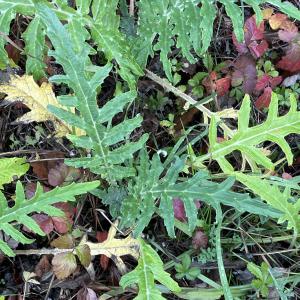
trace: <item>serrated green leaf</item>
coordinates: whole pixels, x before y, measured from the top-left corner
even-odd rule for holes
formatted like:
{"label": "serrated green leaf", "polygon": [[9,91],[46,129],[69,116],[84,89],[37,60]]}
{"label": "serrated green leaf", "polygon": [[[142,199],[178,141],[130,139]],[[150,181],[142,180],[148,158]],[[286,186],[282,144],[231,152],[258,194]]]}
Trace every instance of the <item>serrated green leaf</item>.
{"label": "serrated green leaf", "polygon": [[270,205],[280,211],[282,214],[278,219],[278,223],[283,224],[281,223],[287,222],[287,228],[294,230],[296,235],[300,230],[300,202],[299,198],[295,203],[290,202],[291,196],[289,190],[287,189],[283,192],[280,191],[279,187],[275,185],[271,185],[268,181],[255,176],[247,175],[240,173],[236,173],[235,175],[238,180],[253,191],[253,192],[261,197],[265,201]]}
{"label": "serrated green leaf", "polygon": [[12,257],[15,255],[13,251],[8,245],[8,244],[4,242],[4,241],[0,239],[0,250],[6,255]]}
{"label": "serrated green leaf", "polygon": [[208,49],[210,45],[213,35],[213,30],[214,26],[213,26],[217,11],[216,10],[212,1],[208,0],[202,0],[202,6],[200,12],[200,14],[202,18],[200,25],[201,30],[202,34],[202,43],[201,54],[203,55]]}
{"label": "serrated green leaf", "polygon": [[0,5],[0,10],[1,12],[6,10],[11,9],[16,13],[19,13],[25,15],[33,15],[34,13],[34,8],[32,0],[1,0]]}
{"label": "serrated green leaf", "polygon": [[259,24],[263,21],[263,17],[262,12],[259,5],[263,3],[262,2],[261,0],[244,0],[246,4],[247,4],[251,7],[252,7],[254,11],[256,16],[256,20],[257,24]]}
{"label": "serrated green leaf", "polygon": [[216,121],[213,117],[209,131],[209,137],[210,145],[209,154],[203,156],[196,159],[199,163],[207,159],[213,159],[217,161],[224,172],[231,174],[233,171],[233,167],[225,157],[229,154],[238,149],[243,154],[245,154],[259,164],[268,169],[274,169],[274,163],[268,158],[266,153],[260,148],[262,143],[266,141],[270,141],[276,144],[281,148],[285,155],[289,165],[292,165],[293,157],[290,147],[285,139],[287,135],[300,132],[300,113],[296,109],[296,100],[293,94],[291,97],[291,106],[289,112],[283,116],[278,116],[278,97],[273,92],[271,102],[269,108],[268,118],[264,123],[249,128],[250,100],[249,96],[245,97],[238,115],[238,129],[229,140],[218,143],[216,139]]}
{"label": "serrated green leaf", "polygon": [[87,15],[89,13],[90,9],[90,7],[92,0],[76,0],[76,6],[81,15]]}
{"label": "serrated green leaf", "polygon": [[[11,21],[14,19],[15,15],[12,9],[10,8],[2,9],[1,11],[1,5],[0,8],[0,31],[5,35],[9,35],[10,25]],[[4,37],[1,33],[0,38],[0,69],[6,69],[9,64],[9,59],[6,51],[5,48],[4,48],[7,42],[5,39],[5,36]]]}
{"label": "serrated green leaf", "polygon": [[256,278],[261,279],[262,279],[263,275],[262,277],[262,271],[261,273],[260,267],[255,264],[251,262],[250,262],[247,264],[247,268]]}
{"label": "serrated green leaf", "polygon": [[289,1],[285,1],[283,2],[280,0],[267,0],[269,1],[263,1],[268,3],[273,5],[279,9],[282,12],[288,15],[289,16],[294,18],[298,20],[300,19],[300,10],[291,3]]}
{"label": "serrated green leaf", "polygon": [[[127,170],[122,172],[123,166],[116,167],[132,157],[135,152],[142,148],[149,136],[143,135],[137,142],[123,141],[128,138],[132,131],[141,125],[142,119],[138,116],[131,120],[127,120],[114,128],[112,125],[112,120],[114,116],[123,110],[125,106],[132,102],[135,96],[133,92],[124,93],[114,98],[99,109],[97,103],[97,91],[98,87],[109,73],[111,69],[110,64],[98,69],[92,78],[85,73],[90,48],[84,46],[79,54],[66,29],[51,10],[45,5],[36,4],[37,14],[40,15],[47,28],[47,34],[56,49],[49,54],[55,57],[57,62],[62,65],[66,74],[49,79],[56,82],[63,82],[69,85],[75,94],[76,100],[73,104],[79,115],[72,114],[68,111],[50,106],[49,109],[54,115],[73,126],[74,125],[82,129],[86,132],[86,136],[81,136],[69,135],[68,138],[77,146],[91,149],[92,153],[92,157],[77,158],[66,160],[66,164],[70,166],[88,168],[94,173],[99,174],[104,178],[108,178],[116,180],[125,177],[134,175],[134,172]],[[111,141],[115,141],[114,145]]]}
{"label": "serrated green leaf", "polygon": [[[179,176],[184,167],[184,161],[177,159],[169,168],[166,173],[158,155],[155,155],[150,162],[146,152],[142,151],[140,154],[140,162],[137,168],[138,172],[137,176],[128,181],[128,196],[123,200],[121,208],[122,219],[120,227],[129,227],[134,226],[134,233],[137,237],[148,224],[157,209],[156,203],[159,198],[159,214],[164,219],[164,223],[168,232],[171,237],[175,237],[174,225],[175,221],[173,207],[173,198],[179,198],[183,201],[190,231],[194,230],[197,224],[197,211],[195,203],[195,199],[200,199],[216,209],[219,207],[220,203],[234,207],[240,211],[247,211],[279,217],[281,215],[275,210],[271,210],[268,206],[264,205],[261,201],[249,198],[248,195],[231,192],[230,189],[234,183],[234,179],[230,178],[220,184],[208,180],[208,175],[204,172],[198,172],[190,179],[182,182],[178,182]],[[257,208],[263,206],[262,210]]]}
{"label": "serrated green leaf", "polygon": [[233,29],[238,41],[242,42],[244,38],[243,25],[244,27],[244,18],[242,10],[241,10],[237,4],[235,4],[235,0],[219,0],[219,2],[223,4],[225,8],[225,10],[227,14],[230,18],[233,24]]}
{"label": "serrated green leaf", "polygon": [[164,300],[165,298],[161,296],[161,292],[157,289],[155,285],[155,281],[159,282],[165,286],[170,290],[175,293],[177,293],[181,290],[177,283],[172,279],[168,273],[164,271],[163,264],[158,254],[148,245],[141,239],[139,239],[140,245],[140,257],[138,261],[138,266],[132,271],[123,276],[120,281],[120,285],[124,288],[133,284],[138,284],[139,290],[138,295],[133,299],[138,300],[151,300],[153,299]]}
{"label": "serrated green leaf", "polygon": [[43,61],[44,57],[45,41],[45,31],[39,17],[35,17],[30,23],[27,28],[25,32],[23,33],[23,37],[25,41],[25,53],[27,54],[26,67],[26,73],[32,75],[36,81],[46,76],[45,73],[45,69],[46,65]]}
{"label": "serrated green leaf", "polygon": [[[10,236],[17,241],[23,243],[31,243],[33,240],[27,238],[14,226],[9,223],[15,222],[22,224],[30,229],[37,234],[44,235],[43,233],[33,219],[28,216],[33,212],[44,213],[52,216],[55,215],[64,215],[62,211],[50,205],[58,202],[75,201],[75,196],[83,194],[94,189],[99,185],[99,181],[93,181],[95,182],[81,183],[76,184],[74,183],[64,187],[58,187],[46,193],[43,192],[40,185],[38,185],[35,195],[29,201],[25,197],[24,189],[19,181],[17,184],[15,205],[11,207],[7,206],[6,200],[2,193],[0,195],[0,229],[3,230],[6,235]],[[7,248],[0,243],[0,249],[9,255],[13,254]]]}
{"label": "serrated green leaf", "polygon": [[11,158],[1,158],[0,161],[0,171],[1,169],[0,176],[0,189],[2,189],[4,184],[12,182],[14,178],[12,177],[16,176],[19,177],[23,175],[28,171],[29,167],[29,165],[24,158],[20,158],[15,157]]}

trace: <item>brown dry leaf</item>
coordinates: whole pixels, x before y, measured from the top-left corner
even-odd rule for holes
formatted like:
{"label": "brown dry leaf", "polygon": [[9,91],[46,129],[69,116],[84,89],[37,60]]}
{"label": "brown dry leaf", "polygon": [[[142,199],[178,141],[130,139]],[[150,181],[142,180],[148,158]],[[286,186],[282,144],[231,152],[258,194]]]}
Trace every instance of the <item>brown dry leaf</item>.
{"label": "brown dry leaf", "polygon": [[196,249],[207,248],[208,242],[208,238],[204,231],[201,229],[197,229],[199,230],[196,230],[193,236],[192,243],[194,249]]}
{"label": "brown dry leaf", "polygon": [[116,226],[117,228],[117,221],[109,230],[107,239],[101,243],[97,243],[87,242],[84,238],[80,244],[83,245],[83,244],[88,245],[91,251],[91,256],[100,255],[104,255],[108,257],[114,261],[119,270],[122,274],[126,272],[126,267],[124,263],[121,258],[122,256],[129,255],[133,256],[137,260],[139,256],[139,241],[131,236],[128,236],[124,239],[116,239],[115,236],[117,231]]}
{"label": "brown dry leaf", "polygon": [[[1,92],[7,94],[5,100],[11,102],[15,102],[19,101],[26,105],[31,111],[16,120],[16,122],[23,123],[37,122],[52,121],[55,127],[56,135],[60,137],[72,132],[70,127],[59,120],[52,114],[47,110],[47,106],[50,104],[58,107],[62,107],[56,98],[52,88],[51,84],[45,82],[40,86],[34,81],[33,76],[26,75],[22,76],[11,76],[9,83],[1,85]],[[75,133],[79,135],[83,133],[77,132]]]}
{"label": "brown dry leaf", "polygon": [[51,265],[50,263],[47,255],[43,255],[42,257],[36,266],[34,270],[35,273],[38,278],[41,278],[43,275],[51,270]]}
{"label": "brown dry leaf", "polygon": [[274,30],[279,30],[277,29],[281,28],[282,23],[287,20],[287,15],[279,13],[272,15],[269,20],[270,27]]}
{"label": "brown dry leaf", "polygon": [[76,270],[77,266],[76,258],[74,254],[69,252],[70,253],[62,253],[55,255],[53,259],[52,258],[53,271],[57,278],[60,279],[64,279],[68,277],[70,275]]}

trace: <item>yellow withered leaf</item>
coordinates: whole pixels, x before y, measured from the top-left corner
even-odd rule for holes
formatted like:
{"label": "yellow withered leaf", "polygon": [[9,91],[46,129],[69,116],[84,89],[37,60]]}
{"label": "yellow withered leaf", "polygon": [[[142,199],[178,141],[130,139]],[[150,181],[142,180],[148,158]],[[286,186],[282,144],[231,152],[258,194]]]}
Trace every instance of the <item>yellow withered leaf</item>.
{"label": "yellow withered leaf", "polygon": [[115,237],[117,230],[116,231],[117,222],[109,230],[107,239],[103,242],[99,243],[87,242],[85,238],[79,244],[86,244],[90,249],[92,257],[93,256],[102,254],[112,259],[115,263],[121,273],[124,274],[126,271],[126,267],[121,257],[127,255],[132,255],[137,261],[139,257],[139,251],[140,245],[138,240],[133,238],[131,235],[128,236],[124,239],[116,239]]}
{"label": "yellow withered leaf", "polygon": [[19,101],[28,107],[31,111],[25,114],[21,117],[16,120],[16,122],[21,123],[52,121],[55,127],[56,135],[60,137],[72,132],[71,128],[60,120],[47,110],[47,106],[50,104],[58,107],[62,107],[56,98],[50,83],[44,83],[40,86],[35,82],[32,76],[25,75],[23,76],[11,76],[10,81],[6,84],[0,85],[0,92],[7,94],[5,100],[10,102],[14,102]]}

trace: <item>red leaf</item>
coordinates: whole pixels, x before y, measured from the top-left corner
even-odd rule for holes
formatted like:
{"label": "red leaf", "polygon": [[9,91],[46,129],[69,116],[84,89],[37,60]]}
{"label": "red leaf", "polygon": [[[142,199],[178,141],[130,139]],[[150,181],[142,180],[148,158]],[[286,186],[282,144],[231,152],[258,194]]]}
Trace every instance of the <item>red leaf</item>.
{"label": "red leaf", "polygon": [[263,90],[269,85],[270,77],[268,74],[264,74],[258,78],[255,88],[256,91],[261,91]]}
{"label": "red leaf", "polygon": [[[184,222],[187,220],[186,214],[183,201],[179,198],[173,198],[173,205],[174,215],[177,220]],[[197,209],[199,209],[201,205],[199,200],[196,200],[195,203]]]}
{"label": "red leaf", "polygon": [[216,82],[216,91],[218,96],[223,96],[229,91],[231,83],[231,79],[229,77],[225,77],[225,78],[218,79]]}
{"label": "red leaf", "polygon": [[276,76],[278,77],[271,77],[270,80],[270,84],[272,89],[273,89],[277,86],[282,82],[282,77],[280,76]]}
{"label": "red leaf", "polygon": [[254,41],[249,44],[248,47],[249,48],[251,53],[255,58],[259,58],[260,57],[266,52],[268,48],[268,44],[266,40],[261,40],[260,42]]}
{"label": "red leaf", "polygon": [[288,71],[292,73],[295,73],[300,71],[300,45],[297,43],[293,42],[289,47],[289,48],[287,51],[285,56],[278,62],[277,67],[284,70]]}
{"label": "red leaf", "polygon": [[238,52],[242,54],[250,53],[256,58],[260,57],[265,53],[268,48],[268,44],[264,37],[265,26],[263,20],[257,27],[255,16],[252,16],[246,20],[244,27],[244,42],[239,44],[233,32],[232,39],[234,44]]}
{"label": "red leaf", "polygon": [[247,54],[249,52],[248,49],[248,48],[245,42],[239,43],[236,38],[236,37],[233,32],[232,39],[233,43],[236,48],[237,51],[241,54]]}
{"label": "red leaf", "polygon": [[207,248],[208,243],[208,239],[207,235],[202,231],[204,230],[197,230],[194,234],[193,236],[192,243],[194,249]]}
{"label": "red leaf", "polygon": [[36,214],[31,217],[38,223],[38,224],[44,233],[47,234],[51,233],[54,229],[54,224],[53,226],[52,218],[47,215],[43,214]]}
{"label": "red leaf", "polygon": [[60,163],[55,166],[55,167],[50,169],[48,175],[48,181],[51,186],[55,187],[61,185],[66,177],[68,173],[68,166],[63,163]]}
{"label": "red leaf", "polygon": [[255,101],[255,106],[259,109],[268,108],[271,101],[272,91],[273,90],[269,87],[267,87],[264,89],[264,93]]}
{"label": "red leaf", "polygon": [[[30,182],[26,184],[25,189],[25,194],[27,199],[31,199],[34,195],[36,190],[37,184],[32,182]],[[43,191],[46,192],[50,191],[51,189],[43,185],[42,184]]]}
{"label": "red leaf", "polygon": [[62,202],[54,204],[54,206],[60,209],[65,212],[65,217],[52,217],[52,222],[53,220],[54,227],[58,233],[63,234],[68,232],[71,227],[73,223],[73,220],[74,212],[73,208],[69,203],[65,203]]}
{"label": "red leaf", "polygon": [[54,205],[54,206],[60,209],[64,212],[66,217],[72,221],[73,216],[75,211],[73,207],[70,203],[66,202],[59,202],[55,204]]}
{"label": "red leaf", "polygon": [[38,161],[37,161],[30,163],[33,168],[33,171],[37,176],[39,180],[47,180],[49,171],[52,168],[54,168],[59,160],[59,158],[64,158],[64,154],[61,152],[57,151],[54,151],[43,154],[41,154],[40,157],[41,159],[45,159],[52,158],[52,159],[57,158],[58,160]]}
{"label": "red leaf", "polygon": [[278,33],[279,39],[285,42],[289,42],[288,43],[294,40],[298,35],[299,37],[298,31],[298,27],[292,22],[288,20],[285,20],[281,25]]}
{"label": "red leaf", "polygon": [[63,234],[68,232],[71,227],[71,225],[68,219],[61,217],[52,217],[52,220],[55,228],[58,233]]}
{"label": "red leaf", "polygon": [[180,198],[175,198],[174,197],[173,202],[174,215],[176,219],[183,222],[186,221],[186,216],[183,202],[182,201]]}
{"label": "red leaf", "polygon": [[[34,214],[32,217],[37,223],[45,234],[49,234],[50,233],[55,229],[58,233],[63,234],[69,231],[73,222],[74,211],[72,206],[68,203],[57,203],[53,205],[65,212],[65,217],[51,217],[47,215],[43,214]],[[28,228],[24,226],[24,230],[28,232],[31,232]]]}
{"label": "red leaf", "polygon": [[245,35],[245,41],[247,45],[248,43],[249,45],[250,41],[256,40],[260,40],[264,39],[264,35],[265,27],[264,21],[262,21],[257,27],[255,16],[252,16],[246,20],[245,23],[244,27]]}
{"label": "red leaf", "polygon": [[290,174],[285,172],[283,173],[282,174],[282,178],[288,180],[292,179],[294,177]]}
{"label": "red leaf", "polygon": [[267,74],[263,74],[258,80],[256,84],[255,89],[257,91],[263,91],[265,88],[270,87],[273,89],[277,86],[282,82],[282,76],[272,77]]}
{"label": "red leaf", "polygon": [[[100,265],[104,271],[107,270],[109,262],[109,257],[105,256],[106,255],[101,255],[100,258]],[[96,238],[99,243],[103,242],[107,239],[108,233],[107,231],[101,231],[103,232],[98,231],[96,234]]]}
{"label": "red leaf", "polygon": [[235,70],[232,75],[232,85],[237,87],[239,82],[243,83],[243,89],[245,93],[251,94],[254,90],[257,78],[257,74],[256,65],[255,61],[252,56],[248,54],[249,55],[242,55],[238,57],[234,65]]}

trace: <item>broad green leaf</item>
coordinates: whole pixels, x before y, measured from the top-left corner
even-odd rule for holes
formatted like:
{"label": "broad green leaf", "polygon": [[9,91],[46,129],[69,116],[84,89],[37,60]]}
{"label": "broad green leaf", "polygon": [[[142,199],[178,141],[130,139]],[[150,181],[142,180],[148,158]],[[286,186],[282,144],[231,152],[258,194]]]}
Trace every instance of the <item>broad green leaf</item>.
{"label": "broad green leaf", "polygon": [[25,41],[25,52],[27,56],[26,65],[26,73],[34,76],[34,80],[38,80],[45,76],[45,70],[46,64],[42,61],[44,60],[45,38],[45,31],[39,17],[35,17],[30,23],[27,28],[25,32],[23,33],[23,37]]}
{"label": "broad green leaf", "polygon": [[146,244],[142,239],[139,239],[140,243],[140,257],[138,261],[138,266],[134,270],[123,276],[120,281],[120,285],[124,288],[134,284],[138,284],[139,290],[138,295],[133,299],[138,300],[163,300],[165,299],[155,285],[155,281],[159,282],[169,289],[171,291],[175,293],[179,293],[181,289],[176,282],[172,279],[168,273],[164,271],[163,263],[160,258],[156,251],[152,249],[150,245]]}
{"label": "broad green leaf", "polygon": [[[64,187],[58,187],[48,192],[44,193],[39,183],[35,195],[29,201],[25,197],[24,190],[20,182],[17,183],[15,205],[11,207],[8,206],[4,196],[0,191],[0,229],[8,236],[21,243],[26,244],[31,243],[33,240],[27,238],[16,226],[11,224],[12,223],[22,224],[37,234],[44,235],[44,234],[40,229],[38,225],[29,215],[34,212],[47,214],[51,216],[62,216],[64,213],[51,205],[58,202],[75,201],[75,196],[83,194],[94,189],[100,184],[97,180],[92,182],[74,184],[74,183]],[[13,252],[9,250],[9,246],[2,241],[0,244],[0,249],[6,254],[13,257]]]}
{"label": "broad green leaf", "polygon": [[209,139],[210,145],[209,154],[200,157],[196,159],[198,163],[208,159],[212,159],[217,161],[224,172],[231,174],[233,171],[233,167],[226,158],[226,156],[237,150],[246,155],[257,163],[268,169],[274,169],[274,163],[268,158],[266,153],[261,146],[262,142],[269,141],[275,143],[281,148],[285,155],[289,165],[292,165],[293,157],[289,144],[286,142],[285,137],[290,134],[300,132],[300,112],[297,111],[297,103],[294,94],[290,96],[291,106],[289,112],[282,116],[278,116],[278,100],[277,95],[273,93],[268,115],[267,120],[261,124],[249,128],[250,104],[250,99],[248,95],[244,99],[238,115],[238,128],[237,130],[230,139],[222,142],[217,142],[216,129],[216,121],[213,117],[209,131]]}
{"label": "broad green leaf", "polygon": [[0,161],[0,170],[1,168],[0,177],[0,189],[2,189],[4,184],[12,182],[15,176],[19,177],[23,175],[28,171],[29,167],[29,165],[24,158],[20,158],[15,157],[11,158],[1,158]]}

